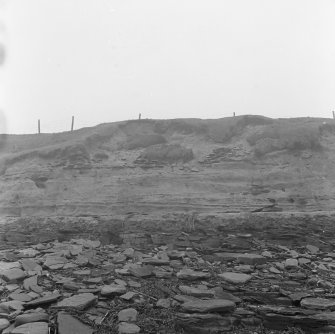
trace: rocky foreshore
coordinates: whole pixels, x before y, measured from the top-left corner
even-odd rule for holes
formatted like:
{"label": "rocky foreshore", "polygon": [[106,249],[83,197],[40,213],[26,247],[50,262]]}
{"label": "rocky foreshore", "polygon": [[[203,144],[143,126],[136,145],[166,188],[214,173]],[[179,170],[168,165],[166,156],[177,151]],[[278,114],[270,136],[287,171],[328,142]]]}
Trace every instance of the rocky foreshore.
{"label": "rocky foreshore", "polygon": [[[307,333],[335,333],[335,255],[327,245],[320,247],[309,244],[290,247],[261,240],[250,234],[229,235],[230,241],[225,247],[204,251],[194,247],[163,245],[155,247],[150,251],[117,245],[103,245],[98,241],[79,239],[61,242],[57,241],[32,245],[26,248],[2,250],[0,254],[1,295],[0,310],[0,333],[24,334],[125,333],[208,333],[237,332],[247,329],[256,332],[258,327],[267,332],[282,331],[296,326]],[[186,240],[191,237],[184,232],[179,238]],[[244,247],[249,252],[235,251]]]}

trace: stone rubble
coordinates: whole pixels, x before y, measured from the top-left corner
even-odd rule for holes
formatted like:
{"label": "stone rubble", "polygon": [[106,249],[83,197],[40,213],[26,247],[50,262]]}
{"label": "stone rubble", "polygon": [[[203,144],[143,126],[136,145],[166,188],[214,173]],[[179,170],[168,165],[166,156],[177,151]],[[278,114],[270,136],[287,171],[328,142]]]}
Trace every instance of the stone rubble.
{"label": "stone rubble", "polygon": [[327,246],[307,244],[294,249],[286,246],[258,240],[250,234],[236,235],[231,250],[226,242],[220,247],[204,250],[186,243],[182,245],[162,245],[153,249],[142,249],[113,245],[102,245],[100,241],[77,239],[61,242],[57,241],[34,245],[24,249],[9,249],[0,252],[0,333],[7,334],[50,334],[137,333],[215,333],[230,332],[239,328],[250,328],[250,332],[261,326],[273,330],[284,330],[290,327],[299,327],[307,333],[335,333],[335,256],[332,245]]}

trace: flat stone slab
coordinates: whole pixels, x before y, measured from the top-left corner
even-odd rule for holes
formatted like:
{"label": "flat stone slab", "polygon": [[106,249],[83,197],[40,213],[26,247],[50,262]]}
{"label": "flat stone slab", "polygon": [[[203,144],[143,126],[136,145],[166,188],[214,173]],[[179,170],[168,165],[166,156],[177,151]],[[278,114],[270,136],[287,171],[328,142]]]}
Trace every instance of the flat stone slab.
{"label": "flat stone slab", "polygon": [[265,327],[278,330],[284,330],[290,327],[299,327],[305,330],[309,333],[312,328],[316,331],[313,333],[328,333],[328,331],[323,331],[321,330],[323,326],[327,325],[327,322],[325,320],[317,319],[312,315],[308,315],[300,314],[292,315],[273,313],[267,313],[262,316],[264,323]]}
{"label": "flat stone slab", "polygon": [[121,264],[126,262],[127,258],[127,256],[123,254],[118,254],[120,255],[116,255],[112,258],[112,262],[116,264]]}
{"label": "flat stone slab", "polygon": [[2,272],[12,269],[17,268],[21,268],[21,263],[19,262],[8,262],[0,261],[0,274],[1,276]]}
{"label": "flat stone slab", "polygon": [[132,258],[134,256],[135,250],[132,248],[128,248],[123,251],[123,255],[124,255],[128,258]]}
{"label": "flat stone slab", "polygon": [[257,254],[253,254],[245,253],[247,254],[242,254],[238,256],[237,261],[242,264],[251,265],[258,265],[263,264],[267,262],[267,258],[261,255]]}
{"label": "flat stone slab", "polygon": [[172,271],[156,270],[155,269],[154,273],[157,278],[171,278],[173,274],[173,272]]}
{"label": "flat stone slab", "polygon": [[157,266],[169,265],[169,260],[154,258],[145,258],[147,259],[143,259],[142,262],[144,264],[152,265]]}
{"label": "flat stone slab", "polygon": [[64,312],[59,312],[57,317],[58,331],[59,334],[91,334],[95,331],[93,329],[72,316],[72,315],[68,314]]}
{"label": "flat stone slab", "polygon": [[276,268],[272,266],[269,268],[269,271],[274,274],[281,274],[281,271]]}
{"label": "flat stone slab", "polygon": [[173,250],[171,250],[167,252],[168,257],[171,259],[183,259],[181,258],[185,257],[185,252],[183,251]]}
{"label": "flat stone slab", "polygon": [[66,259],[67,258],[55,256],[49,256],[51,257],[47,257],[44,263],[45,266],[51,269],[56,268],[54,267],[58,265],[62,267],[62,266],[69,261]]}
{"label": "flat stone slab", "polygon": [[326,321],[328,325],[334,326],[335,324],[335,312],[322,312],[324,313],[320,313],[313,316],[313,319]]}
{"label": "flat stone slab", "polygon": [[218,275],[218,276],[224,280],[229,283],[236,284],[244,284],[251,280],[252,276],[247,274],[241,273],[226,272]]}
{"label": "flat stone slab", "polygon": [[16,327],[27,323],[40,322],[47,322],[47,324],[49,320],[49,316],[47,313],[43,312],[35,312],[31,313],[27,313],[17,316],[15,320],[15,325]]}
{"label": "flat stone slab", "polygon": [[11,284],[6,284],[5,286],[6,290],[9,290],[7,291],[12,292],[20,288],[20,285],[15,283]]}
{"label": "flat stone slab", "polygon": [[223,299],[232,301],[236,303],[240,303],[242,302],[241,298],[238,297],[226,291],[225,291],[220,287],[217,287],[212,289],[213,293],[214,291],[215,297],[215,298],[219,299]]}
{"label": "flat stone slab", "polygon": [[11,293],[8,297],[12,300],[17,300],[23,302],[30,302],[33,298],[29,295],[25,293],[20,293],[15,292]]}
{"label": "flat stone slab", "polygon": [[134,324],[123,322],[121,322],[118,326],[118,333],[121,334],[135,334],[140,333],[140,327]]}
{"label": "flat stone slab", "polygon": [[318,253],[319,252],[319,248],[313,245],[307,245],[306,248],[310,253],[314,255]]}
{"label": "flat stone slab", "polygon": [[[173,299],[174,299],[179,302],[182,303],[190,302],[195,301],[201,300],[199,298],[191,296],[185,295],[180,295],[176,294],[178,295],[174,295]],[[219,298],[217,299],[221,299],[223,298]]]}
{"label": "flat stone slab", "polygon": [[128,272],[136,277],[142,278],[149,277],[153,275],[153,269],[155,269],[151,266],[147,265],[139,266],[141,265],[133,265],[128,268]]}
{"label": "flat stone slab", "polygon": [[127,286],[127,282],[123,280],[119,279],[116,279],[114,280],[115,284],[120,285]]}
{"label": "flat stone slab", "polygon": [[306,258],[300,258],[302,257],[298,258],[298,261],[299,265],[302,265],[311,263],[311,260]]}
{"label": "flat stone slab", "polygon": [[[127,269],[124,268],[120,269],[115,269],[115,273],[121,275],[126,276],[131,275],[130,271]],[[150,276],[152,273],[151,271],[151,273]]]}
{"label": "flat stone slab", "polygon": [[32,248],[28,248],[20,250],[19,254],[18,255],[19,257],[28,258],[33,258],[37,256],[37,255],[41,253],[37,250]]}
{"label": "flat stone slab", "polygon": [[285,263],[285,267],[286,269],[295,268],[299,266],[299,263],[297,259],[291,258],[290,259],[286,259]]}
{"label": "flat stone slab", "polygon": [[290,294],[288,296],[294,303],[298,303],[304,298],[311,297],[311,295],[309,293],[305,292],[298,292]]}
{"label": "flat stone slab", "polygon": [[121,299],[126,300],[128,301],[132,299],[139,294],[130,291],[120,296]]}
{"label": "flat stone slab", "polygon": [[45,322],[33,322],[35,323],[30,323],[24,324],[15,328],[11,331],[11,334],[48,334],[48,324]]}
{"label": "flat stone slab", "polygon": [[100,292],[101,294],[101,296],[109,296],[122,295],[126,293],[127,291],[126,287],[123,285],[119,285],[115,284],[113,285],[106,285],[102,287]]}
{"label": "flat stone slab", "polygon": [[118,315],[118,320],[121,322],[136,322],[138,313],[136,309],[132,308],[127,308],[129,309],[124,309],[119,312]]}
{"label": "flat stone slab", "polygon": [[304,298],[300,303],[301,306],[305,308],[319,310],[335,310],[335,299],[315,298]]}
{"label": "flat stone slab", "polygon": [[71,239],[71,242],[76,243],[76,244],[84,246],[86,248],[96,248],[100,247],[101,243],[99,240],[95,240],[77,239]]}
{"label": "flat stone slab", "polygon": [[203,297],[213,297],[214,295],[214,291],[202,289],[197,288],[183,285],[182,285],[178,287],[180,288],[179,289],[183,294],[192,296],[200,298]]}
{"label": "flat stone slab", "polygon": [[217,299],[206,300],[202,300],[198,299],[200,300],[194,300],[186,302],[181,305],[182,310],[188,312],[193,312],[204,313],[217,312],[226,313],[233,312],[235,308],[235,303],[229,300]]}
{"label": "flat stone slab", "polygon": [[215,253],[215,256],[219,257],[221,260],[228,261],[236,261],[239,263],[243,264],[254,265],[263,264],[267,262],[267,258],[261,255],[255,254],[245,253],[247,254],[239,253],[233,253],[223,252],[221,253]]}
{"label": "flat stone slab", "polygon": [[91,270],[89,269],[85,269],[87,270],[78,270],[73,272],[74,275],[79,276],[89,276],[91,274]]}
{"label": "flat stone slab", "polygon": [[3,330],[10,326],[10,322],[6,319],[2,318],[4,319],[0,319],[0,334],[2,331]]}
{"label": "flat stone slab", "polygon": [[86,266],[88,264],[89,260],[87,257],[83,256],[78,256],[76,260],[75,259],[75,264],[77,264],[79,266]]}
{"label": "flat stone slab", "polygon": [[171,306],[171,300],[166,298],[161,298],[157,301],[156,306],[156,307],[161,308],[169,309]]}
{"label": "flat stone slab", "polygon": [[26,276],[26,274],[21,269],[17,268],[13,268],[2,272],[0,275],[7,283],[12,283],[17,282],[23,280]]}
{"label": "flat stone slab", "polygon": [[81,294],[75,295],[71,297],[63,299],[63,300],[57,303],[57,305],[53,306],[53,308],[60,309],[72,309],[70,308],[81,310],[85,309],[89,306],[95,303],[96,299],[96,296],[91,293],[83,293]]}
{"label": "flat stone slab", "polygon": [[252,273],[254,270],[252,266],[251,265],[241,264],[242,265],[238,265],[234,267],[234,270],[240,272],[247,274]]}
{"label": "flat stone slab", "polygon": [[42,267],[33,260],[29,259],[22,259],[21,262],[22,266],[25,271],[42,271]]}
{"label": "flat stone slab", "polygon": [[43,291],[43,290],[39,285],[38,287],[37,276],[32,276],[28,278],[26,278],[23,282],[23,286],[25,290],[29,291],[33,291],[37,293],[42,293]]}
{"label": "flat stone slab", "polygon": [[191,269],[183,269],[179,271],[176,276],[180,279],[187,280],[191,281],[201,279],[206,279],[211,277],[211,274],[207,272],[197,271],[195,271]]}
{"label": "flat stone slab", "polygon": [[34,307],[40,305],[50,304],[58,300],[61,296],[60,294],[56,293],[54,294],[48,295],[34,300],[25,304],[25,307]]}
{"label": "flat stone slab", "polygon": [[93,277],[95,278],[84,279],[84,282],[88,284],[97,284],[102,283],[102,278],[100,277]]}
{"label": "flat stone slab", "polygon": [[[218,314],[206,314],[194,313],[190,314],[186,313],[176,313],[176,321],[178,325],[184,329],[185,333],[231,333],[233,322],[230,316],[222,316]],[[257,332],[251,331],[255,333]]]}
{"label": "flat stone slab", "polygon": [[13,301],[9,301],[0,303],[0,313],[10,313],[14,310],[15,311],[19,311],[23,310],[24,306],[23,307],[24,303],[20,301],[12,300]]}

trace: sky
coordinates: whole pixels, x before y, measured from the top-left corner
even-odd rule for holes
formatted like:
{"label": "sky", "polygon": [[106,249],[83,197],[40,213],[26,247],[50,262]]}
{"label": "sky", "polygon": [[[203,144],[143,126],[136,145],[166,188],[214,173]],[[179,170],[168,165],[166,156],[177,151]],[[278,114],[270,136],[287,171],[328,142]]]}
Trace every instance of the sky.
{"label": "sky", "polygon": [[0,0],[0,133],[37,133],[37,119],[41,119],[41,132],[57,132],[70,130],[71,116],[75,116],[75,129],[102,123],[138,118],[140,112],[143,118],[163,119],[176,118],[217,118],[248,114],[262,115],[274,118],[287,117],[331,117],[335,106],[335,0],[102,0]]}

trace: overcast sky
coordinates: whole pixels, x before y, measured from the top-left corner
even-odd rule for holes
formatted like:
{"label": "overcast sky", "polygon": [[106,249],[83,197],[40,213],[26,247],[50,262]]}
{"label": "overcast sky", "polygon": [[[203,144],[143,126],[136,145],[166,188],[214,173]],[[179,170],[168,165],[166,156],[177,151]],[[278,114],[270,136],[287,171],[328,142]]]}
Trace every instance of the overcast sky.
{"label": "overcast sky", "polygon": [[92,126],[100,123],[137,118],[140,111],[143,118],[215,118],[246,114],[259,114],[275,118],[308,116],[315,117],[330,117],[335,107],[335,0],[99,0],[0,0],[0,40],[6,47],[5,61],[0,70],[1,81],[0,109],[2,110],[0,132],[15,133],[34,133],[37,129],[37,120],[41,118],[42,132],[55,132],[69,130],[71,122],[71,115],[75,115],[75,127]]}

